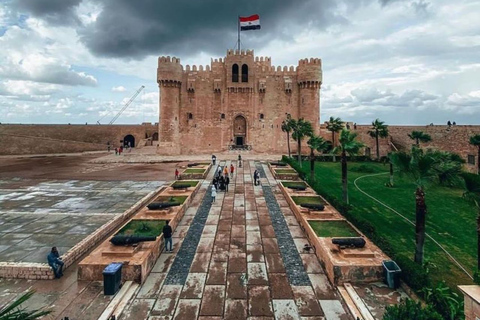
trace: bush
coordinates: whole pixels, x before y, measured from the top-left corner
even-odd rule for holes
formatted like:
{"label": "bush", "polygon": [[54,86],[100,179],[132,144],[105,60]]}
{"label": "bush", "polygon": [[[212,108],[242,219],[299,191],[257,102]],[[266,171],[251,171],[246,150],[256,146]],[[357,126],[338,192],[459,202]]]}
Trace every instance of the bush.
{"label": "bush", "polygon": [[373,168],[373,167],[363,164],[362,165],[356,166],[352,166],[350,169],[350,171],[354,172],[365,173],[374,173],[378,171]]}
{"label": "bush", "polygon": [[425,288],[422,290],[424,294],[424,298],[426,302],[434,307],[436,311],[442,315],[443,319],[454,320],[458,320],[463,319],[463,299],[460,298],[457,293],[454,292],[441,281],[436,288]]}
{"label": "bush", "polygon": [[395,261],[400,267],[402,271],[401,276],[402,280],[406,282],[411,288],[418,291],[431,286],[431,282],[429,276],[424,267],[416,263],[412,260],[402,255],[397,255],[399,256],[395,256]]}
{"label": "bush", "polygon": [[428,305],[423,309],[420,302],[415,303],[413,300],[408,299],[397,305],[387,307],[384,315],[382,320],[443,320],[442,316],[436,311],[432,305]]}

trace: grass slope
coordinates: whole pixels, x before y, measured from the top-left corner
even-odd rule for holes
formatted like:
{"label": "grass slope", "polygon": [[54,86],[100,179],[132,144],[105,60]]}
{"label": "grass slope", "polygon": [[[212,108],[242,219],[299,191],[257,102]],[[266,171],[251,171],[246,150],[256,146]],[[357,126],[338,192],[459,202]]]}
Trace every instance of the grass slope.
{"label": "grass slope", "polygon": [[[449,188],[433,185],[426,188],[426,202],[428,207],[426,231],[449,251],[471,274],[476,266],[476,211],[473,205],[462,198],[463,190],[458,188]],[[363,194],[354,187],[353,181],[357,178],[368,174],[363,172],[353,172],[349,170],[348,178],[350,203],[354,208],[350,212],[359,219],[364,219],[371,223],[380,235],[390,242],[397,253],[413,258],[415,243],[415,228],[399,216]],[[385,183],[389,181],[389,174],[384,175],[368,177],[359,180],[357,184],[361,189],[393,208],[411,220],[415,221],[415,201],[414,197],[415,185],[405,177],[395,176],[395,188],[385,188]],[[452,287],[459,284],[471,284],[472,282],[447,256],[436,244],[427,238],[425,246],[425,258],[434,265],[431,269],[432,278],[437,281],[444,280]],[[320,182],[323,192],[341,199],[341,164],[337,163],[316,163],[315,170],[316,179]],[[375,163],[348,163],[349,169],[361,166],[369,166],[373,172],[388,172],[388,166]],[[305,161],[304,169],[307,174],[307,163]]]}

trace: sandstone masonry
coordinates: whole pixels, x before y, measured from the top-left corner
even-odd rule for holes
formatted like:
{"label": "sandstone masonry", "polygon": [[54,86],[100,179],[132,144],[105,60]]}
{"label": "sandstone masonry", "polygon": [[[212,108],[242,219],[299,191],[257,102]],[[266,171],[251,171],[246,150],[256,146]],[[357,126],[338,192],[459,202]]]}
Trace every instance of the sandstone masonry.
{"label": "sandstone masonry", "polygon": [[288,113],[294,118],[304,118],[312,123],[315,133],[319,133],[320,99],[320,89],[322,82],[321,60],[314,58],[300,60],[297,67],[272,67],[270,57],[255,57],[253,50],[241,51],[228,50],[225,58],[211,60],[210,66],[181,66],[179,58],[163,57],[158,58],[157,80],[160,90],[160,103],[159,140],[158,154],[166,155],[208,153],[226,151],[232,146],[249,146],[254,152],[265,153],[281,153],[287,150],[286,140],[280,126]]}

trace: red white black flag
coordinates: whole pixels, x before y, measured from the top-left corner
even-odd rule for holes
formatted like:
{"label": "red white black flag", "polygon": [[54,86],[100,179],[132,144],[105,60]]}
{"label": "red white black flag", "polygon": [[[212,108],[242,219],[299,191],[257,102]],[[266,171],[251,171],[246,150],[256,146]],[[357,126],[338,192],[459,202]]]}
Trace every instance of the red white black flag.
{"label": "red white black flag", "polygon": [[259,15],[257,14],[246,17],[239,17],[240,29],[241,31],[250,30],[254,30],[259,29],[261,28],[260,23]]}

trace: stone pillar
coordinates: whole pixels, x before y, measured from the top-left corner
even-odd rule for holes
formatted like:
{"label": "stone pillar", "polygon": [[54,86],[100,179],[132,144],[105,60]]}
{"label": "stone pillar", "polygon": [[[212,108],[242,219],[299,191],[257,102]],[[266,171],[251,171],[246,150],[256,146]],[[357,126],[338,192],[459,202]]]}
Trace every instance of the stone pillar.
{"label": "stone pillar", "polygon": [[475,320],[480,319],[480,286],[476,285],[465,285],[463,286],[458,286],[464,295],[464,304],[465,320]]}
{"label": "stone pillar", "polygon": [[321,60],[312,58],[310,60],[306,59],[300,60],[297,69],[297,78],[299,89],[299,95],[298,110],[299,118],[303,118],[312,123],[315,134],[319,134],[320,130],[320,89],[322,82],[322,77]]}

